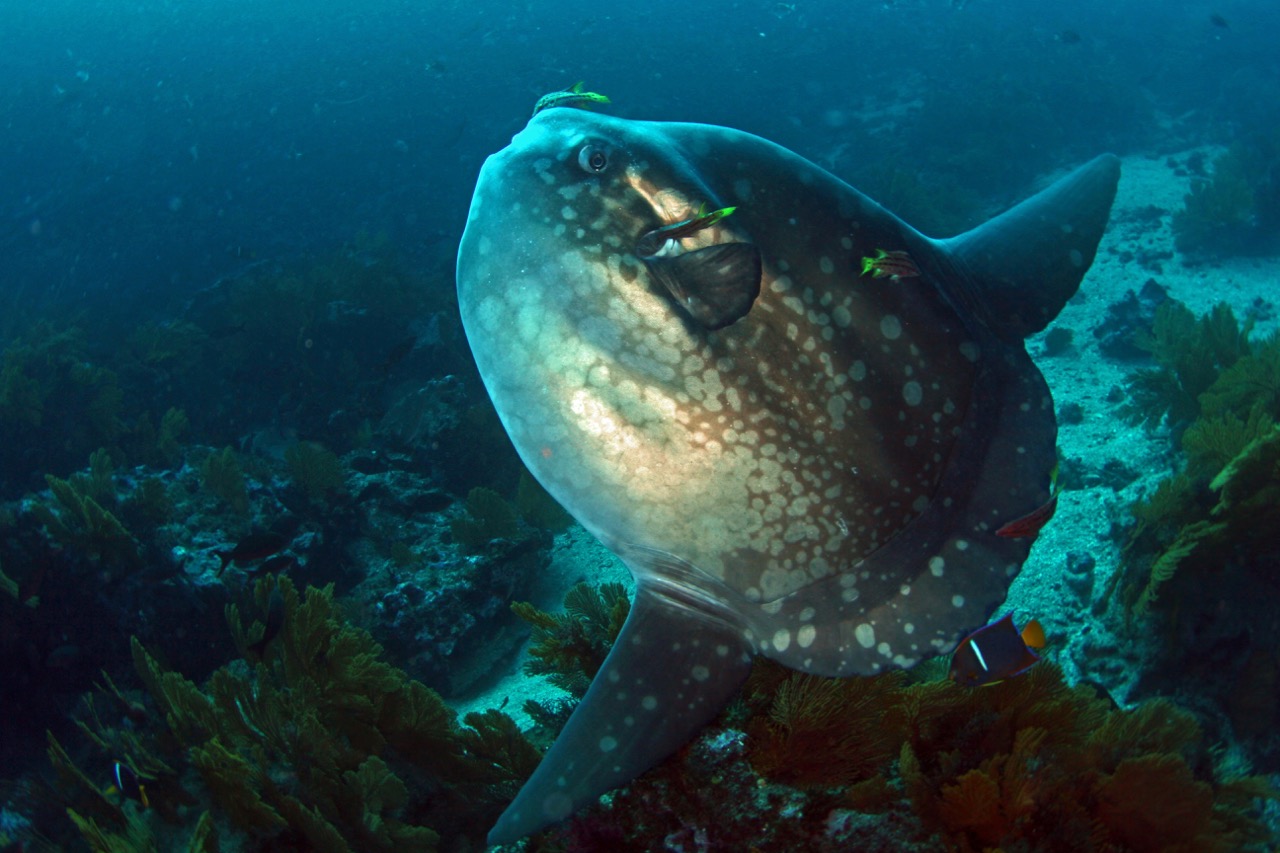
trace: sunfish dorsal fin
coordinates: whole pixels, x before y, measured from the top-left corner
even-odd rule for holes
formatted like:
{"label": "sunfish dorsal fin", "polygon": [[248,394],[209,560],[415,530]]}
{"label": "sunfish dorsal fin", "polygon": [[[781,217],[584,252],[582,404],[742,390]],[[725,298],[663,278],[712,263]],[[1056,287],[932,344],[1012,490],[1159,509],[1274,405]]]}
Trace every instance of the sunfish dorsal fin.
{"label": "sunfish dorsal fin", "polygon": [[1044,329],[1074,294],[1094,258],[1115,195],[1120,169],[1118,158],[1107,153],[1083,165],[1045,189],[969,232],[940,242],[955,267],[952,288],[977,290],[977,295],[965,307],[986,318],[988,327],[1007,340],[1020,339]]}

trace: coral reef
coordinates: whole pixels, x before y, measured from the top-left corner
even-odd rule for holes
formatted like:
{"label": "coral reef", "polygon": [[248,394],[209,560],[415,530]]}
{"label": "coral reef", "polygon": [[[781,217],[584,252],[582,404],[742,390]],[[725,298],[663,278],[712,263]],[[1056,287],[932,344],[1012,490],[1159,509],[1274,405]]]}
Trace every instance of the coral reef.
{"label": "coral reef", "polygon": [[433,380],[403,396],[389,408],[380,423],[381,431],[403,447],[412,447],[416,445],[429,444],[448,431],[457,428],[459,406],[465,399],[465,390],[456,377],[448,376]]}
{"label": "coral reef", "polygon": [[532,675],[546,675],[552,683],[580,699],[603,663],[630,610],[630,601],[622,584],[610,583],[597,586],[579,582],[565,594],[563,614],[546,613],[526,602],[516,602],[511,605],[512,611],[534,628],[525,671]]}
{"label": "coral reef", "polygon": [[231,447],[225,447],[222,451],[209,454],[200,465],[200,469],[204,487],[211,493],[216,496],[233,512],[239,515],[247,515],[249,508],[249,502],[244,473],[237,454]]}
{"label": "coral reef", "polygon": [[[75,733],[68,714],[100,672],[125,684],[131,633],[198,684],[225,661],[233,646],[222,622],[222,608],[267,575],[283,572],[313,585],[335,582],[345,608],[378,636],[395,660],[443,692],[471,690],[508,664],[528,632],[507,606],[545,566],[553,529],[562,528],[566,516],[533,484],[519,482],[522,469],[483,394],[460,336],[452,288],[435,284],[450,277],[448,264],[405,263],[385,240],[363,236],[327,255],[251,264],[177,306],[157,304],[132,333],[118,324],[24,323],[0,360],[0,550],[0,654],[7,661],[0,689],[6,724],[0,760],[17,779],[36,766],[45,728],[68,744]],[[147,756],[175,759],[161,744],[103,737],[90,777],[104,780],[104,760],[123,753],[145,775],[159,805],[141,818],[153,825],[170,819],[163,804],[196,773],[186,755],[173,762],[174,774],[149,765]],[[234,561],[219,575],[223,556],[261,530],[281,535],[284,547],[270,558]],[[419,773],[386,752],[379,756],[410,789],[404,809],[380,805],[383,816],[417,808]],[[142,846],[126,839],[127,824],[84,811],[95,842]],[[393,782],[381,783],[376,763],[346,767],[388,803],[399,799]],[[249,629],[247,656],[271,662],[280,637],[265,641],[262,627]],[[475,500],[469,512],[455,498],[483,482],[515,502]],[[454,515],[478,526],[472,554],[448,528]],[[489,750],[513,739],[500,721],[480,722]],[[183,849],[189,837],[156,831],[158,849]],[[101,729],[145,728],[145,721],[114,722],[101,704]],[[215,808],[219,830],[228,818]]]}
{"label": "coral reef", "polygon": [[84,333],[78,326],[59,329],[42,320],[6,348],[0,359],[0,426],[5,430],[5,441],[0,443],[0,485],[20,483],[36,473],[58,474],[71,471],[96,448],[113,446],[123,432],[124,394],[116,372],[90,360]]}
{"label": "coral reef", "polygon": [[1273,134],[1238,140],[1214,159],[1210,179],[1194,180],[1184,200],[1183,208],[1173,215],[1172,225],[1178,251],[1195,256],[1209,257],[1256,252],[1272,252],[1280,248],[1275,232],[1280,218],[1280,138]]}
{"label": "coral reef", "polygon": [[395,580],[374,585],[371,628],[394,656],[416,676],[446,696],[462,694],[487,681],[517,650],[525,634],[506,606],[511,594],[525,594],[528,583],[546,567],[550,536],[527,526],[515,540],[494,540],[481,555],[464,556],[443,545],[417,557],[415,564],[397,572]]}
{"label": "coral reef", "polygon": [[[349,851],[458,849],[458,844],[478,845],[498,811],[540,759],[507,716],[495,711],[467,715],[462,727],[435,693],[379,659],[382,651],[369,635],[342,620],[329,587],[300,594],[286,577],[258,581],[249,610],[262,613],[265,621],[246,622],[235,604],[227,607],[227,619],[237,646],[255,662],[230,664],[214,672],[204,689],[161,666],[136,640],[132,643],[136,669],[157,709],[148,718],[162,720],[165,731],[152,730],[147,738],[129,736],[135,765],[148,781],[155,805],[145,818],[109,800],[54,741],[50,751],[72,816],[96,850],[117,850],[129,843],[149,844],[175,830],[158,823],[182,818],[172,802],[179,797],[205,802],[239,835],[235,849]],[[120,744],[121,733],[97,722],[84,727],[99,745]],[[191,832],[192,849],[217,849],[204,817]],[[269,635],[274,599],[281,602],[277,635]]]}
{"label": "coral reef", "polygon": [[159,430],[155,440],[156,452],[162,461],[172,466],[180,462],[182,455],[179,439],[187,430],[190,424],[184,410],[170,407],[162,417]]}
{"label": "coral reef", "polygon": [[[1020,677],[981,689],[965,689],[944,679],[945,661],[869,678],[829,679],[792,672],[772,662],[758,661],[738,700],[697,741],[609,799],[546,835],[549,849],[657,849],[676,840],[690,849],[861,849],[985,851],[1223,851],[1260,850],[1272,840],[1255,807],[1257,799],[1278,797],[1267,780],[1217,768],[1196,720],[1167,701],[1153,700],[1125,712],[1087,686],[1067,687],[1058,668],[1047,661]],[[578,667],[571,657],[543,656],[564,661],[567,673]]]}
{"label": "coral reef", "polygon": [[[1269,456],[1277,434],[1275,422],[1280,416],[1280,335],[1274,333],[1259,343],[1248,341],[1249,323],[1239,326],[1229,308],[1221,305],[1197,322],[1180,303],[1168,302],[1158,317],[1155,349],[1162,367],[1137,374],[1133,386],[1141,392],[1134,407],[1150,417],[1166,412],[1178,429],[1186,467],[1160,482],[1153,494],[1133,505],[1134,525],[1123,551],[1131,583],[1126,599],[1144,613],[1158,595],[1158,591],[1189,558],[1209,569],[1263,548],[1266,526],[1270,521],[1266,500],[1278,475]],[[1143,568],[1148,572],[1146,581],[1139,583]]]}
{"label": "coral reef", "polygon": [[89,474],[76,474],[66,481],[51,475],[45,475],[53,500],[49,502],[36,502],[31,505],[31,513],[52,540],[62,547],[73,549],[95,561],[112,566],[133,566],[139,558],[138,543],[112,511],[116,506],[116,492],[113,479],[113,470],[108,453],[101,449],[92,454]]}
{"label": "coral reef", "polygon": [[465,503],[466,515],[454,518],[451,522],[451,530],[454,538],[464,550],[475,553],[495,539],[511,539],[516,535],[518,518],[515,508],[490,488],[476,487],[469,492]]}
{"label": "coral reef", "polygon": [[1157,309],[1169,298],[1167,290],[1154,279],[1148,279],[1138,292],[1128,290],[1124,298],[1108,305],[1105,319],[1091,330],[1098,343],[1098,349],[1104,356],[1124,361],[1144,361],[1150,358],[1150,349],[1143,344],[1148,340]]}
{"label": "coral reef", "polygon": [[[1144,671],[1140,689],[1151,692],[1173,690],[1190,679],[1214,707],[1225,709],[1210,722],[1226,736],[1232,725],[1246,722],[1242,734],[1255,736],[1279,719],[1275,702],[1268,699],[1264,662],[1276,660],[1280,647],[1280,624],[1261,602],[1280,594],[1273,533],[1280,516],[1280,333],[1251,341],[1249,320],[1240,324],[1224,305],[1198,320],[1177,303],[1165,303],[1154,349],[1161,367],[1140,374],[1134,385],[1147,393],[1137,403],[1149,416],[1165,412],[1180,453],[1179,466],[1131,508],[1134,523],[1123,530],[1122,567],[1111,579],[1129,631],[1149,631],[1153,625],[1165,641]],[[1259,737],[1255,754],[1269,768],[1279,755]]]}
{"label": "coral reef", "polygon": [[1249,335],[1252,328],[1251,319],[1240,324],[1229,305],[1220,303],[1208,314],[1198,318],[1182,303],[1172,299],[1162,302],[1156,310],[1151,333],[1140,342],[1156,361],[1156,367],[1139,369],[1129,379],[1129,390],[1132,402],[1125,412],[1134,423],[1157,424],[1166,416],[1170,425],[1178,432],[1201,414],[1201,398],[1218,380],[1220,375],[1250,353]]}
{"label": "coral reef", "polygon": [[303,492],[309,501],[316,503],[324,501],[344,485],[345,473],[337,456],[331,451],[316,442],[297,442],[285,450],[285,461],[292,483]]}

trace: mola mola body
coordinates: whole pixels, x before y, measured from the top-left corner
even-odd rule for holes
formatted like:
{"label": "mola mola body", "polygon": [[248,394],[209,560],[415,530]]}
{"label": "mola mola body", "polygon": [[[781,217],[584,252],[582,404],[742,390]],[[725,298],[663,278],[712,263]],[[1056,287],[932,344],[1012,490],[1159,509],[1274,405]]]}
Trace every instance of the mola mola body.
{"label": "mola mola body", "polygon": [[493,404],[527,467],[564,507],[626,563],[637,581],[636,601],[616,645],[566,728],[490,834],[491,842],[511,841],[565,817],[607,790],[626,783],[681,746],[732,698],[756,654],[823,675],[872,674],[947,652],[1003,599],[1031,544],[994,533],[1049,500],[1057,430],[1050,391],[1023,347],[1023,337],[1045,327],[1074,293],[1095,255],[1120,171],[1115,157],[1098,157],[1030,199],[968,233],[944,241],[927,238],[851,187],[797,155],[750,134],[706,125],[638,122],[557,108],[539,113],[481,172],[458,258],[458,294],[466,333]]}

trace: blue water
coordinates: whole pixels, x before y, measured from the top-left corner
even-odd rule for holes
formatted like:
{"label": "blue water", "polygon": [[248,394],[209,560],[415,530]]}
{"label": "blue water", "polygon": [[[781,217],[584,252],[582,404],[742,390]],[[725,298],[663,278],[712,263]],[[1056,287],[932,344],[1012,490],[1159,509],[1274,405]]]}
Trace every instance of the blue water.
{"label": "blue water", "polygon": [[[602,2],[459,3],[87,2],[55,0],[0,7],[0,176],[0,334],[8,335],[33,306],[113,306],[134,317],[157,297],[200,289],[251,259],[315,250],[365,231],[386,233],[412,251],[445,252],[457,242],[478,165],[521,127],[538,95],[582,80],[613,98],[617,116],[723,123],[763,134],[855,179],[886,158],[923,166],[998,199],[1014,197],[1030,176],[1103,149],[1123,151],[1162,143],[1161,119],[1194,111],[1189,142],[1219,141],[1276,118],[1278,68],[1273,45],[1280,9],[1263,2],[1036,3],[971,0],[960,8],[947,1],[652,3],[624,11]],[[964,143],[979,133],[989,156],[975,169]],[[892,120],[862,119],[859,114],[915,105]]]}

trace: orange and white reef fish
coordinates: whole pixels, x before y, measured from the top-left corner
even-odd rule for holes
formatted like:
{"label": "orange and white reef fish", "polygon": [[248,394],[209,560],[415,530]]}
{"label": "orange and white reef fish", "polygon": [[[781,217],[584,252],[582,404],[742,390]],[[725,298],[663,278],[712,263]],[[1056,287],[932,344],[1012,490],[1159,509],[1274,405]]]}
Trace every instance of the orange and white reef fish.
{"label": "orange and white reef fish", "polygon": [[895,282],[904,278],[917,277],[921,275],[921,271],[906,251],[877,249],[877,257],[862,257],[862,275],[871,274],[873,278],[890,278]]}
{"label": "orange and white reef fish", "polygon": [[953,654],[948,674],[949,679],[961,685],[974,687],[992,684],[1023,673],[1039,662],[1040,656],[1033,649],[1043,648],[1046,642],[1043,628],[1036,619],[1029,620],[1020,633],[1014,625],[1011,613],[979,629],[962,640]]}
{"label": "orange and white reef fish", "polygon": [[145,788],[136,772],[127,764],[117,760],[113,765],[113,782],[106,790],[107,795],[113,795],[117,794],[124,799],[132,800],[140,804],[144,809],[149,808],[149,801]]}

